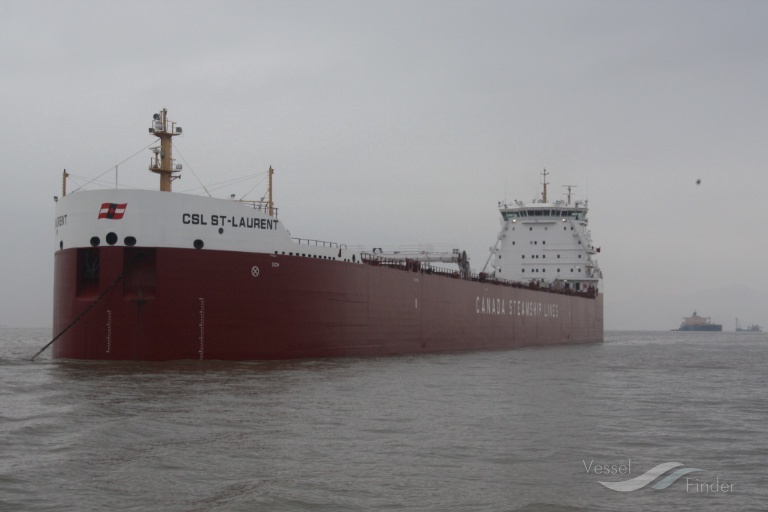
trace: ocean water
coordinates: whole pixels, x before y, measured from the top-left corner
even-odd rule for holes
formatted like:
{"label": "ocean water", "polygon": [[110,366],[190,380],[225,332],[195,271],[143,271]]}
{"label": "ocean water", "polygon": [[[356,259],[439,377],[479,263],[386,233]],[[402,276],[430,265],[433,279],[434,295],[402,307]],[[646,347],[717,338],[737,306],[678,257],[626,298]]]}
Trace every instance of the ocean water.
{"label": "ocean water", "polygon": [[[608,332],[604,344],[441,355],[246,363],[212,362],[135,363],[53,362],[48,352],[32,363],[28,359],[51,338],[48,329],[1,329],[0,344],[0,511],[305,511],[407,510],[412,511],[755,511],[768,509],[768,397],[765,377],[768,360],[768,335],[761,333]],[[614,491],[599,482],[634,484],[634,490]],[[669,462],[681,465],[660,474],[655,479],[652,469]]]}

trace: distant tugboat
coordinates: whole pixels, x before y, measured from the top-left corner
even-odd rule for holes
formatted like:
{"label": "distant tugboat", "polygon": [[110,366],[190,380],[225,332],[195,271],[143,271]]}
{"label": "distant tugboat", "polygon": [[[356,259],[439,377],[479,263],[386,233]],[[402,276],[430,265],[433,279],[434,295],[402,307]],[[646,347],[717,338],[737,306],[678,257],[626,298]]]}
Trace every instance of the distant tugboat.
{"label": "distant tugboat", "polygon": [[750,325],[746,328],[742,328],[740,325],[738,318],[736,318],[736,332],[762,332],[762,327],[757,324],[752,324]]}
{"label": "distant tugboat", "polygon": [[717,332],[722,331],[722,325],[711,323],[710,317],[700,317],[695,310],[691,317],[683,317],[683,321],[677,331],[710,331]]}

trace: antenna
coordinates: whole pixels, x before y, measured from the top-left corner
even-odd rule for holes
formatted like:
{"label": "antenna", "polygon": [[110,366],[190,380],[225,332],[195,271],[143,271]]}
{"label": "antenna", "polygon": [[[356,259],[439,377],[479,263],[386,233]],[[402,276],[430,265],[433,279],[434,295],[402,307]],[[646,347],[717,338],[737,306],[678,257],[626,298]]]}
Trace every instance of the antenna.
{"label": "antenna", "polygon": [[576,185],[561,185],[566,188],[567,188],[567,194],[563,194],[567,196],[567,205],[571,205],[572,189],[576,187]]}
{"label": "antenna", "polygon": [[507,191],[508,177],[505,172],[505,179],[504,198],[504,204],[507,204]]}

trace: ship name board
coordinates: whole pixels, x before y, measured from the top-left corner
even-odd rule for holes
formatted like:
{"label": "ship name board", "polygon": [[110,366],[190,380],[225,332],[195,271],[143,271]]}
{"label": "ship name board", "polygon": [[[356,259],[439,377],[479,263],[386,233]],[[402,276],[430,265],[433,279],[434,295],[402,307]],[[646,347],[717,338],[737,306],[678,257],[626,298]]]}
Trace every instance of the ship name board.
{"label": "ship name board", "polygon": [[237,217],[229,215],[210,215],[195,213],[182,213],[182,220],[183,224],[192,225],[200,225],[223,226],[249,228],[267,230],[273,230],[277,229],[278,219],[253,217]]}
{"label": "ship name board", "polygon": [[485,297],[477,296],[475,301],[476,313],[483,315],[503,315],[557,318],[559,313],[558,304],[543,302],[515,300],[511,299],[507,301],[499,298]]}

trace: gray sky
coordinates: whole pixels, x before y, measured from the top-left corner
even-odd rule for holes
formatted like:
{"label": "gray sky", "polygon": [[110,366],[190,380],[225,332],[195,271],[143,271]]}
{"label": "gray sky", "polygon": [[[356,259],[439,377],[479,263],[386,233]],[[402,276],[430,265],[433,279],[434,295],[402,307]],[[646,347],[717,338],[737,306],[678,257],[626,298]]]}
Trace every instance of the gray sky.
{"label": "gray sky", "polygon": [[[590,200],[590,226],[604,272],[607,305],[635,297],[696,291],[737,284],[768,291],[765,230],[760,220],[768,188],[768,1],[337,1],[103,2],[0,0],[0,151],[2,155],[0,325],[45,326],[52,322],[53,196],[60,194],[61,169],[83,177],[97,177],[153,141],[147,132],[152,114],[165,106],[185,132],[175,143],[186,170],[173,189],[185,191],[276,168],[275,195],[280,217],[294,236],[363,245],[454,243],[466,248],[477,268],[483,264],[498,232],[498,200],[532,199],[540,192],[540,171],[550,171],[550,193],[561,194],[565,183]],[[158,178],[147,171],[149,150],[119,166],[120,185],[156,189]],[[217,191],[217,195],[244,194],[255,180]],[[115,173],[110,170],[102,179],[114,185]],[[262,185],[248,197],[256,199],[265,192]]]}

